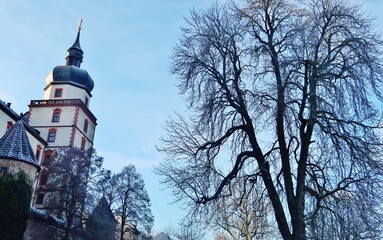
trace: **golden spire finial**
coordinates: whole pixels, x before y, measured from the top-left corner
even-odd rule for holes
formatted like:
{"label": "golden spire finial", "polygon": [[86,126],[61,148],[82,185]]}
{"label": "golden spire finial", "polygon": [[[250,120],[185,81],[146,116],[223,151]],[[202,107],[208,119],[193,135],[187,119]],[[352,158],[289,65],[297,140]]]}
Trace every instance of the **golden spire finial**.
{"label": "golden spire finial", "polygon": [[82,25],[83,20],[81,17],[79,20],[78,29],[79,33],[80,32]]}

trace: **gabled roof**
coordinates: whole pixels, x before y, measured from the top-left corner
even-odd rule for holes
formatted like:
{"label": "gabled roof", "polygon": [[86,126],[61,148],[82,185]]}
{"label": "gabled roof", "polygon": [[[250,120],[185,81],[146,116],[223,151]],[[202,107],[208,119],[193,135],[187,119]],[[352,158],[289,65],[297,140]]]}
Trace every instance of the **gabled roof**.
{"label": "gabled roof", "polygon": [[36,167],[39,172],[40,167],[33,150],[31,146],[25,130],[23,122],[20,120],[18,120],[11,129],[8,130],[0,140],[0,158],[10,159],[14,160],[21,161],[28,163]]}

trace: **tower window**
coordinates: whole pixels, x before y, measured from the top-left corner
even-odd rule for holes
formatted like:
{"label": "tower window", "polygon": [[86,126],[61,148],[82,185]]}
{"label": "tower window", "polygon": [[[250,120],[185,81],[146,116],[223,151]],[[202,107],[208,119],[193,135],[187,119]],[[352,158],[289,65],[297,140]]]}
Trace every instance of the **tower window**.
{"label": "tower window", "polygon": [[46,172],[45,174],[41,174],[40,179],[39,185],[42,186],[47,184],[48,179],[48,175]]}
{"label": "tower window", "polygon": [[86,140],[83,136],[81,143],[81,150],[84,150],[85,148]]}
{"label": "tower window", "polygon": [[53,111],[52,118],[52,122],[59,122],[60,120],[61,109],[56,109]]}
{"label": "tower window", "polygon": [[86,134],[88,130],[89,121],[86,119],[85,118],[84,125],[83,129]]}
{"label": "tower window", "polygon": [[57,129],[50,129],[48,133],[48,142],[55,142],[56,135]]}
{"label": "tower window", "polygon": [[88,97],[85,97],[85,104],[88,108],[89,101]]}
{"label": "tower window", "polygon": [[51,160],[50,158],[52,154],[49,150],[49,152],[45,152],[44,155],[44,157],[42,165],[45,166],[49,166],[51,161]]}
{"label": "tower window", "polygon": [[7,167],[0,167],[0,176],[2,176],[7,173]]}
{"label": "tower window", "polygon": [[37,146],[36,155],[36,159],[39,160],[41,153],[41,149],[43,148],[39,145]]}
{"label": "tower window", "polygon": [[62,97],[63,89],[64,88],[57,88],[56,90],[55,88],[54,97]]}
{"label": "tower window", "polygon": [[44,195],[45,194],[38,194],[36,198],[36,199],[35,203],[38,204],[42,204],[43,203]]}

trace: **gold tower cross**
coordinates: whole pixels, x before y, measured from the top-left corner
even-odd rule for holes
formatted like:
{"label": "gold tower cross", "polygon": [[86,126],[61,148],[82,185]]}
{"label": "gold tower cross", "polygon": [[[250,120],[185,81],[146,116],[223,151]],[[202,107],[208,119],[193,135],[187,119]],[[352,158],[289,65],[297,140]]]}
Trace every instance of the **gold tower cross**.
{"label": "gold tower cross", "polygon": [[80,31],[82,26],[83,19],[81,18],[80,17],[78,27],[78,31]]}

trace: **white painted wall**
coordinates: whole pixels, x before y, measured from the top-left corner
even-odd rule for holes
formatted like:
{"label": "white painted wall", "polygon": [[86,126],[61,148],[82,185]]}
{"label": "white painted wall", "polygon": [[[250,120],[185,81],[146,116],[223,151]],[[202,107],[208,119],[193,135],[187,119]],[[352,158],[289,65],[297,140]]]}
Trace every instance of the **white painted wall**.
{"label": "white painted wall", "polygon": [[[56,99],[54,100],[63,99],[81,99],[85,104],[85,99],[87,96],[88,100],[88,106],[89,108],[90,101],[90,97],[89,95],[84,89],[67,84],[63,84],[51,85],[51,83],[53,80],[52,72],[50,72],[46,78],[46,83],[47,88],[45,89],[44,98],[45,100],[50,99]],[[54,97],[54,93],[57,88],[61,88],[63,89],[63,93],[61,98]]]}
{"label": "white painted wall", "polygon": [[[74,118],[76,110],[76,106],[66,106],[64,107],[36,107],[30,108],[29,115],[30,113],[29,120],[29,124],[32,126],[36,127],[49,126],[54,127],[68,125],[72,125],[74,122]],[[54,110],[58,108],[61,109],[60,120],[59,122],[52,122],[52,118]]]}
{"label": "white painted wall", "polygon": [[44,107],[30,108],[29,124],[41,132],[41,136],[47,141],[48,141],[48,135],[49,129],[53,128],[57,129],[55,142],[48,142],[49,145],[50,146],[69,146],[71,137],[72,127],[74,123],[74,118],[77,107],[73,106],[67,106],[65,107],[59,107],[61,109],[60,120],[59,122],[52,122],[52,116],[54,111],[57,107]]}
{"label": "white painted wall", "polygon": [[[81,146],[83,136],[86,140],[86,148],[92,147],[95,133],[95,125],[83,111],[80,107],[76,106],[36,106],[32,105],[30,109],[29,124],[41,132],[41,135],[47,142],[48,138],[49,129],[53,128],[57,129],[56,134],[56,138],[54,142],[48,142],[48,149],[49,147],[68,146],[71,144],[71,140],[74,135],[73,146],[80,148]],[[50,72],[45,79],[46,85],[44,96],[44,100],[57,100],[80,99],[85,103],[87,97],[89,106],[91,96],[83,89],[78,87],[67,84],[56,84],[52,85],[53,79],[53,72]],[[52,122],[53,111],[57,108],[61,109],[60,120],[59,122]],[[62,88],[62,97],[54,97],[54,94],[57,88]],[[88,129],[86,133],[84,131],[84,125],[85,119],[88,119]]]}
{"label": "white painted wall", "polygon": [[8,115],[1,111],[0,112],[0,138],[5,134],[7,126],[7,122],[10,121],[12,121],[14,123],[13,119],[8,116]]}
{"label": "white painted wall", "polygon": [[[78,124],[79,128],[88,139],[93,143],[94,139],[95,131],[95,125],[87,116],[83,111],[80,111],[78,117]],[[85,119],[87,119],[89,123],[88,124],[88,130],[86,134],[84,131],[83,132]]]}
{"label": "white painted wall", "polygon": [[[44,107],[34,107],[30,108],[29,124],[41,132],[41,136],[47,141],[48,141],[48,137],[49,129],[53,128],[57,129],[56,134],[56,138],[54,142],[49,142],[48,143],[50,147],[65,146],[69,146],[72,136],[73,132],[74,134],[73,146],[80,148],[81,147],[82,139],[85,136],[87,144],[86,143],[86,148],[89,148],[93,144],[95,129],[95,125],[82,110],[79,106],[51,106],[47,107],[43,106]],[[57,109],[61,110],[60,118],[59,122],[52,122],[53,112]],[[84,131],[84,125],[85,119],[88,119],[88,130],[86,134]],[[78,110],[77,119],[76,117],[76,113]]]}

